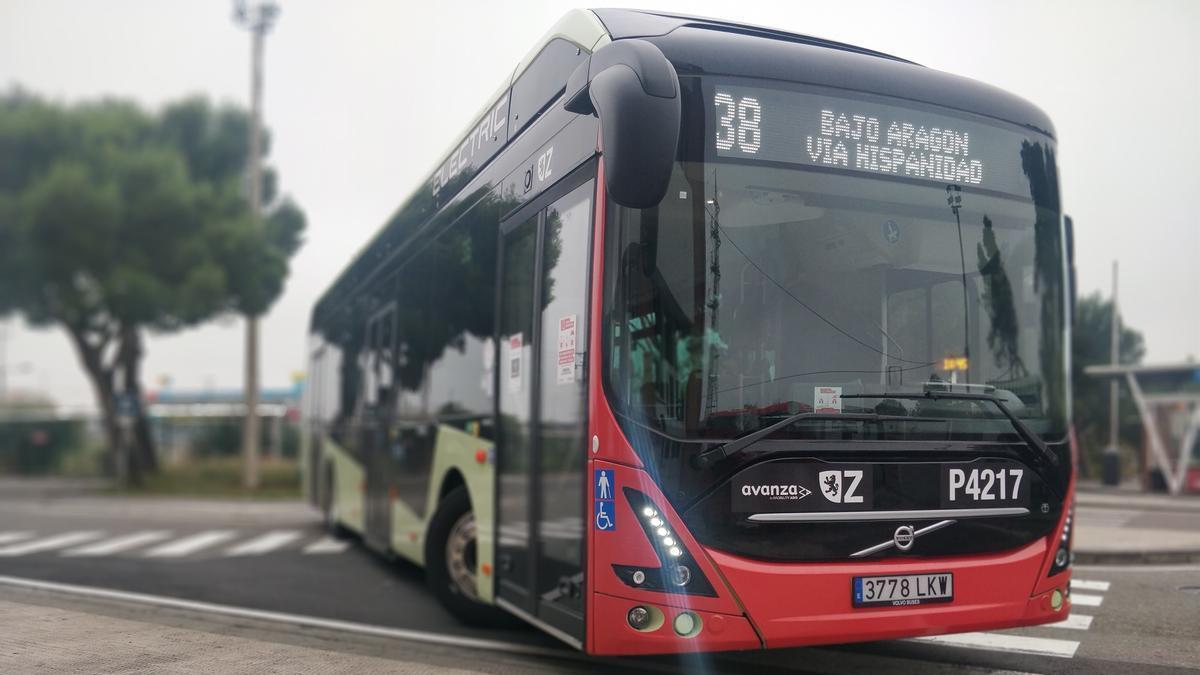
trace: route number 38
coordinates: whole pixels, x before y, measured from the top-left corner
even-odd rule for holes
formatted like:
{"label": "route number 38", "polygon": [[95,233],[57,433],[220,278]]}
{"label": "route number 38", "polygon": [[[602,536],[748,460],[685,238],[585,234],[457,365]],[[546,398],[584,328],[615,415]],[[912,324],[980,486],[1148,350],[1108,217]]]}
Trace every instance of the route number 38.
{"label": "route number 38", "polygon": [[717,92],[714,99],[718,120],[718,128],[716,134],[716,146],[718,150],[730,150],[737,146],[739,151],[749,154],[756,154],[761,146],[761,105],[756,97],[742,97],[736,101],[732,95],[724,92]]}

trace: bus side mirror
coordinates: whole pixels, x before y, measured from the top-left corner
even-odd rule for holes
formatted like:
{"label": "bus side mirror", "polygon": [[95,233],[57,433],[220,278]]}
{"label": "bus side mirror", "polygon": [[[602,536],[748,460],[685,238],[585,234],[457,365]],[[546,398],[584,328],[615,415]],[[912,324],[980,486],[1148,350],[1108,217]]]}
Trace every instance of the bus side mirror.
{"label": "bus side mirror", "polygon": [[665,196],[675,160],[681,124],[681,97],[676,70],[656,46],[643,40],[625,39],[610,43],[597,50],[572,73],[567,84],[564,107],[571,112],[596,116],[600,119],[602,149],[605,159],[605,180],[609,196],[621,206],[642,209],[657,205]]}

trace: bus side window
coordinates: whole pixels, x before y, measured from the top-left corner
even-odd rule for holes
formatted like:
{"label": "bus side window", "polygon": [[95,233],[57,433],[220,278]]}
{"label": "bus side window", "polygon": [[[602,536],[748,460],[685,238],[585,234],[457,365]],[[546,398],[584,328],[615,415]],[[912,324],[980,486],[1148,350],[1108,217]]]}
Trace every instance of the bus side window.
{"label": "bus side window", "polygon": [[495,299],[496,245],[500,214],[512,209],[511,200],[503,200],[489,193],[477,202],[427,249],[431,315],[445,341],[445,346],[437,351],[430,366],[429,381],[429,408],[438,425],[447,426],[492,440],[494,344],[493,340]]}
{"label": "bus side window", "polygon": [[555,39],[548,43],[513,84],[509,112],[509,136],[514,136],[547,108],[565,89],[568,77],[581,62],[589,55],[574,44],[562,39]]}
{"label": "bus side window", "polygon": [[354,302],[334,316],[328,329],[332,344],[338,346],[340,355],[336,365],[336,374],[332,379],[337,391],[337,410],[331,425],[331,437],[344,449],[354,457],[359,454],[356,430],[361,414],[364,372],[362,368],[362,362],[366,339],[366,318],[357,310],[362,308],[362,303]]}
{"label": "bus side window", "polygon": [[403,264],[396,293],[397,321],[396,374],[390,385],[395,388],[395,418],[391,454],[396,469],[398,497],[417,513],[423,515],[431,480],[430,473],[440,431],[452,429],[490,438],[493,407],[492,377],[495,288],[495,270],[500,214],[510,211],[516,204],[491,194],[481,194],[468,212],[443,215],[444,227],[434,224],[441,232]]}

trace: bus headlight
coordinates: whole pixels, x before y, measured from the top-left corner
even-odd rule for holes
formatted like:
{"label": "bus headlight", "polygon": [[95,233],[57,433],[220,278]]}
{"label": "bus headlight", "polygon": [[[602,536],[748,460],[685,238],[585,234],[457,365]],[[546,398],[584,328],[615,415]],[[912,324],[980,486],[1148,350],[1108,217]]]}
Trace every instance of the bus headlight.
{"label": "bus headlight", "polygon": [[713,597],[717,596],[715,589],[703,573],[699,571],[698,565],[678,534],[674,532],[666,514],[644,494],[631,488],[624,488],[623,492],[634,513],[639,514],[638,521],[660,564],[658,568],[613,564],[613,570],[622,581],[631,587],[647,590]]}
{"label": "bus headlight", "polygon": [[676,586],[685,586],[691,581],[691,573],[689,568],[684,565],[679,565],[671,568],[670,577],[671,582]]}
{"label": "bus headlight", "polygon": [[1068,508],[1062,532],[1057,544],[1052,564],[1047,576],[1053,576],[1066,570],[1071,565],[1071,551],[1073,539],[1073,516],[1074,504],[1072,503]]}
{"label": "bus headlight", "polygon": [[662,611],[652,605],[638,605],[631,608],[627,613],[627,622],[631,629],[641,632],[649,632],[656,631],[664,625],[665,621],[665,617]]}
{"label": "bus headlight", "polygon": [[681,637],[692,637],[698,634],[701,628],[701,620],[699,616],[689,611],[684,611],[677,615],[673,622],[673,630]]}

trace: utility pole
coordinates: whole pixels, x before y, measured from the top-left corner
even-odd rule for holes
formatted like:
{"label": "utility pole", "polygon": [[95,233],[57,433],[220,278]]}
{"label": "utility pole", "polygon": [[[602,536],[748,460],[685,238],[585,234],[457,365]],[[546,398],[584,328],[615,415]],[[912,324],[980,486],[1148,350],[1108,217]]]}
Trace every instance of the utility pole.
{"label": "utility pole", "polygon": [[7,320],[0,319],[0,403],[3,403],[7,395],[7,328],[8,330]]}
{"label": "utility pole", "polygon": [[[279,15],[279,6],[268,0],[248,6],[244,0],[234,0],[234,18],[238,24],[250,30],[252,38],[251,84],[251,123],[249,133],[249,152],[247,172],[249,208],[256,223],[261,216],[261,133],[262,59],[264,39]],[[242,444],[243,466],[243,486],[248,489],[258,488],[259,422],[258,414],[259,392],[259,322],[257,316],[246,315],[244,392],[245,410]]]}
{"label": "utility pole", "polygon": [[[1118,485],[1120,481],[1120,472],[1118,442],[1119,424],[1118,413],[1119,391],[1119,379],[1114,377],[1110,380],[1109,405],[1109,445],[1104,449],[1102,477],[1104,484],[1112,486]],[[1114,259],[1112,267],[1112,296],[1110,326],[1110,365],[1115,366],[1119,365],[1119,317],[1118,294],[1118,262]]]}

